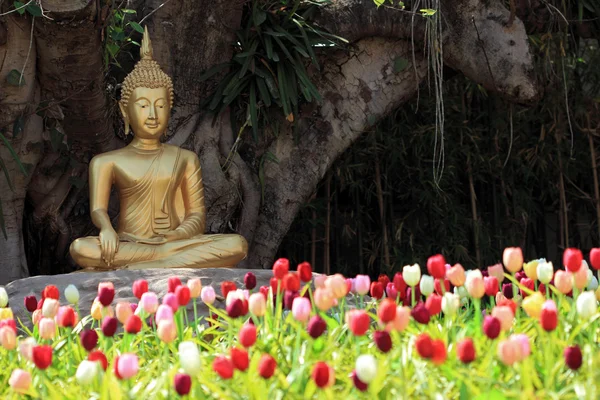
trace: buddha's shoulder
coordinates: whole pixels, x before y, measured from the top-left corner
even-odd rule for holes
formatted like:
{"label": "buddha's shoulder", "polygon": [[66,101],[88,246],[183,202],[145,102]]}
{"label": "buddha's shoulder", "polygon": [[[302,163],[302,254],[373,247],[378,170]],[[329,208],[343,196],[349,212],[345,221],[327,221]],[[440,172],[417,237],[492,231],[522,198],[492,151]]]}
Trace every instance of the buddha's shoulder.
{"label": "buddha's shoulder", "polygon": [[122,148],[115,150],[98,154],[93,157],[90,162],[90,166],[94,165],[98,165],[98,166],[109,163],[113,163],[120,158],[127,154],[126,148]]}
{"label": "buddha's shoulder", "polygon": [[189,150],[187,150],[177,146],[171,145],[166,144],[165,146],[169,152],[175,152],[179,151],[180,153],[180,159],[185,162],[188,163],[199,163],[199,160],[197,154]]}

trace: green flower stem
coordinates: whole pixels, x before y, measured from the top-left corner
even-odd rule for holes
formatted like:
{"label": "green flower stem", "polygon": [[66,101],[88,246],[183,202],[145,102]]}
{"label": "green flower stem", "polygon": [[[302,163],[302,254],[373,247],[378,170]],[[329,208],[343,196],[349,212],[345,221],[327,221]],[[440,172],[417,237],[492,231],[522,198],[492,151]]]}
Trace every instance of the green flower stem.
{"label": "green flower stem", "polygon": [[195,298],[193,298],[193,302],[194,318],[194,330],[196,331],[196,335],[199,336],[199,330],[198,326],[199,322],[198,323],[197,306],[197,299]]}
{"label": "green flower stem", "polygon": [[414,307],[415,303],[415,288],[413,285],[411,288],[411,307]]}
{"label": "green flower stem", "polygon": [[475,312],[475,318],[476,336],[480,336],[481,330],[481,303],[480,305],[481,300],[479,299],[473,299],[474,308]]}

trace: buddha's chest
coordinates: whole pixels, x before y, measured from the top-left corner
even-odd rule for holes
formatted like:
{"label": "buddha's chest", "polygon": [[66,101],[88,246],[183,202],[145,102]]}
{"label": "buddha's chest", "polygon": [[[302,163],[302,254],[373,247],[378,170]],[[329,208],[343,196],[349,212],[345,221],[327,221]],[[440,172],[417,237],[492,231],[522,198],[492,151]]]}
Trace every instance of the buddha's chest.
{"label": "buddha's chest", "polygon": [[120,190],[134,191],[137,189],[146,193],[148,189],[160,192],[164,192],[170,188],[174,190],[178,183],[181,168],[177,159],[166,154],[150,155],[146,155],[132,154],[131,157],[127,157],[123,162],[115,165],[113,170],[114,176],[114,184]]}

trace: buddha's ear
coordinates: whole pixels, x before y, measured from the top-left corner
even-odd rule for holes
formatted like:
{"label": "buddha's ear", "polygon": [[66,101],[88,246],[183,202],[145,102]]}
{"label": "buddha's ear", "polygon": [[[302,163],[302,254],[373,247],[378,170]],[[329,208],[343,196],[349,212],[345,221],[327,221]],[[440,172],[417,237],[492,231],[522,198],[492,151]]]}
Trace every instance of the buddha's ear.
{"label": "buddha's ear", "polygon": [[119,101],[118,104],[119,104],[119,108],[121,112],[123,119],[127,119],[127,114],[126,105],[121,101]]}

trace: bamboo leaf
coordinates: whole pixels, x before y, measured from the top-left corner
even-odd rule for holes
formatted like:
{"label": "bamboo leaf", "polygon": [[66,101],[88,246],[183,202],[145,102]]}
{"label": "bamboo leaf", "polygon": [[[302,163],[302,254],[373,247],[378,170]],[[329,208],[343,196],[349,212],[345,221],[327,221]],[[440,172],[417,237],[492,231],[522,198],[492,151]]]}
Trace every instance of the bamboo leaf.
{"label": "bamboo leaf", "polygon": [[44,14],[42,14],[42,10],[38,4],[34,3],[29,3],[31,4],[27,5],[26,9],[28,13],[35,17],[40,17]]}
{"label": "bamboo leaf", "polygon": [[289,99],[286,88],[286,80],[285,71],[283,65],[279,64],[277,66],[277,71],[278,77],[277,77],[279,89],[280,97],[284,113],[287,116],[290,112]]}
{"label": "bamboo leaf", "polygon": [[15,86],[24,86],[26,83],[24,78],[21,74],[21,72],[15,69],[12,69],[8,74],[6,79],[9,84]]}
{"label": "bamboo leaf", "polygon": [[272,106],[271,105],[271,97],[269,93],[269,91],[265,83],[265,79],[261,78],[257,78],[256,82],[259,90],[260,96],[266,107]]}
{"label": "bamboo leaf", "polygon": [[17,12],[21,15],[23,15],[26,11],[25,7],[24,6],[25,4],[20,1],[15,1],[13,4]]}
{"label": "bamboo leaf", "polygon": [[258,118],[257,114],[256,93],[256,89],[253,81],[250,87],[250,97],[249,102],[250,116],[253,133],[254,139],[256,141],[258,141]]}
{"label": "bamboo leaf", "polygon": [[320,69],[316,56],[309,41],[308,37],[305,30],[300,22],[294,19],[293,21],[297,26],[301,34],[305,44],[307,52],[308,52],[314,65],[319,69]]}
{"label": "bamboo leaf", "polygon": [[129,24],[134,30],[138,32],[143,34],[144,33],[144,29],[139,23],[132,21],[130,21]]}
{"label": "bamboo leaf", "polygon": [[3,159],[0,156],[0,167],[2,170],[5,176],[5,177],[10,189],[14,192],[14,187],[8,171],[5,164]]}
{"label": "bamboo leaf", "polygon": [[238,76],[240,78],[244,77],[247,71],[251,61],[254,59],[254,55],[257,47],[258,45],[258,41],[254,40],[250,49],[247,57]]}
{"label": "bamboo leaf", "polygon": [[9,151],[9,152],[17,164],[22,173],[26,176],[28,175],[27,171],[16,153],[14,149],[10,143],[2,132],[0,132],[0,138]]}

